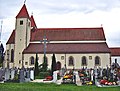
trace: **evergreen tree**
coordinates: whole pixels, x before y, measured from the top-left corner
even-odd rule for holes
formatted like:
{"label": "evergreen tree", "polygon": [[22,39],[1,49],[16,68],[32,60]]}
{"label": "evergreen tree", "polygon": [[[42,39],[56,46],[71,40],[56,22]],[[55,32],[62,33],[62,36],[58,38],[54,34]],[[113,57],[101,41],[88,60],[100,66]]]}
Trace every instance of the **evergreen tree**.
{"label": "evergreen tree", "polygon": [[51,72],[52,74],[50,75],[53,75],[53,72],[56,71],[56,61],[55,54],[53,54],[52,59]]}
{"label": "evergreen tree", "polygon": [[44,60],[42,66],[42,71],[45,72],[47,71],[47,66],[48,66],[47,62],[47,58],[44,54]]}
{"label": "evergreen tree", "polygon": [[2,42],[0,45],[0,65],[1,67],[4,59],[4,48]]}
{"label": "evergreen tree", "polygon": [[36,56],[35,65],[34,76],[38,76],[39,75],[38,62],[38,56],[36,52]]}

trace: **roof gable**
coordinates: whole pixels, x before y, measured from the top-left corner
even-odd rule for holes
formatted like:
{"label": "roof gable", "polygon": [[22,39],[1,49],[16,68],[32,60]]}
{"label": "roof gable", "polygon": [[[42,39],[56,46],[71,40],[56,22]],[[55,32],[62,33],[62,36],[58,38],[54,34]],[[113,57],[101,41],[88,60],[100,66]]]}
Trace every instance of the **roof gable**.
{"label": "roof gable", "polygon": [[50,41],[92,41],[96,40],[94,41],[101,40],[106,40],[105,37],[104,33],[103,28],[40,28],[38,29],[34,32],[33,33],[31,37],[31,41],[39,41],[43,39],[44,33],[45,31],[47,39]]}
{"label": "roof gable", "polygon": [[17,18],[29,18],[29,16],[25,3],[23,6],[16,17]]}
{"label": "roof gable", "polygon": [[15,30],[13,30],[13,31],[6,44],[15,44]]}

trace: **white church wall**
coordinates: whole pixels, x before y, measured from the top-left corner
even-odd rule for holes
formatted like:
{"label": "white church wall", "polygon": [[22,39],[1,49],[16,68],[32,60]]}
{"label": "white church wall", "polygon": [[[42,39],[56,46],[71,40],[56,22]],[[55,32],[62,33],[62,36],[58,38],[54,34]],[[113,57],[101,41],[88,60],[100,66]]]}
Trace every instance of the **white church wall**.
{"label": "white church wall", "polygon": [[[6,47],[5,57],[4,66],[6,68],[9,66],[9,68],[10,68],[14,67],[14,63],[11,62],[11,50],[13,49],[14,51],[14,46],[16,45],[13,44],[7,44]],[[9,64],[9,65],[8,65],[8,64]]]}
{"label": "white church wall", "polygon": [[[88,53],[90,54],[55,54],[56,60],[57,63],[59,61],[61,64],[61,68],[63,68],[66,62],[66,65],[67,69],[73,69],[73,66],[69,66],[68,63],[69,58],[71,55],[74,59],[74,68],[76,69],[80,69],[84,67],[81,65],[82,56],[83,57],[84,55],[87,59],[87,66],[83,66],[89,68],[94,68],[95,64],[95,57],[98,56],[100,57],[100,66],[98,67],[103,67],[104,68],[108,65],[109,67],[110,63],[110,54],[108,53],[96,53],[98,54],[92,53]],[[30,65],[30,58],[32,55],[35,59],[36,57],[36,55],[34,54],[24,54],[24,63],[25,67],[34,67],[34,65]],[[52,59],[52,55],[54,54],[46,54],[48,61],[48,66],[49,70],[51,67]],[[40,64],[44,63],[43,62],[43,56],[45,55],[41,54],[38,54],[38,59],[39,57],[38,62]],[[25,62],[29,63],[26,65]],[[93,58],[90,58],[91,57]]]}

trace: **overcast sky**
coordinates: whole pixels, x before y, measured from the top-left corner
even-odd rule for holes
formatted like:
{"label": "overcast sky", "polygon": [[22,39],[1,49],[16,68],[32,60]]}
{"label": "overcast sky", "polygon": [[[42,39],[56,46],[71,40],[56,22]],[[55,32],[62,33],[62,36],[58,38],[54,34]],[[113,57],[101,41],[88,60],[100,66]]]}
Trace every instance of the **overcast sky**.
{"label": "overcast sky", "polygon": [[[33,13],[38,28],[73,28],[92,27],[101,27],[101,24],[104,29],[105,34],[107,42],[109,47],[120,47],[120,0],[26,0],[26,6],[30,15]],[[1,40],[5,48],[5,43],[6,43],[10,35],[15,27],[15,18],[18,13],[23,5],[24,4],[24,0],[0,0],[0,21],[3,21],[2,32],[2,38]]]}

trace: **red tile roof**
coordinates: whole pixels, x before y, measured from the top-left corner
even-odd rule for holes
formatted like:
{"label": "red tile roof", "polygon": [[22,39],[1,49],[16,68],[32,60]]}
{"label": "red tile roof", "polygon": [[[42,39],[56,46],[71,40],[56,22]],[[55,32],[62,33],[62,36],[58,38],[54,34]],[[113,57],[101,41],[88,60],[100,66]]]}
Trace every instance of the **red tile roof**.
{"label": "red tile roof", "polygon": [[32,14],[30,19],[31,21],[31,27],[37,27],[35,22],[34,19],[33,15]]}
{"label": "red tile roof", "polygon": [[15,30],[13,30],[13,31],[6,44],[15,44]]}
{"label": "red tile roof", "polygon": [[23,6],[16,17],[17,18],[29,18],[29,16],[25,3]]}
{"label": "red tile roof", "polygon": [[[76,43],[72,44],[65,44],[61,43],[63,44],[59,43],[53,44],[48,43],[47,45],[46,52],[49,53],[110,53],[110,51],[106,43],[78,43],[74,44]],[[38,43],[30,43],[28,47],[23,51],[24,54],[33,53],[37,53],[35,52],[39,53],[43,53],[44,46],[42,45],[44,44]]]}
{"label": "red tile roof", "polygon": [[111,56],[120,56],[120,47],[116,47],[118,48],[110,48],[111,54]]}
{"label": "red tile roof", "polygon": [[91,41],[96,40],[94,41],[101,40],[106,40],[105,37],[104,33],[103,28],[40,28],[38,29],[34,32],[33,33],[31,37],[31,41],[39,41],[43,39],[44,33],[45,32],[46,32],[46,36],[48,40],[53,41]]}

